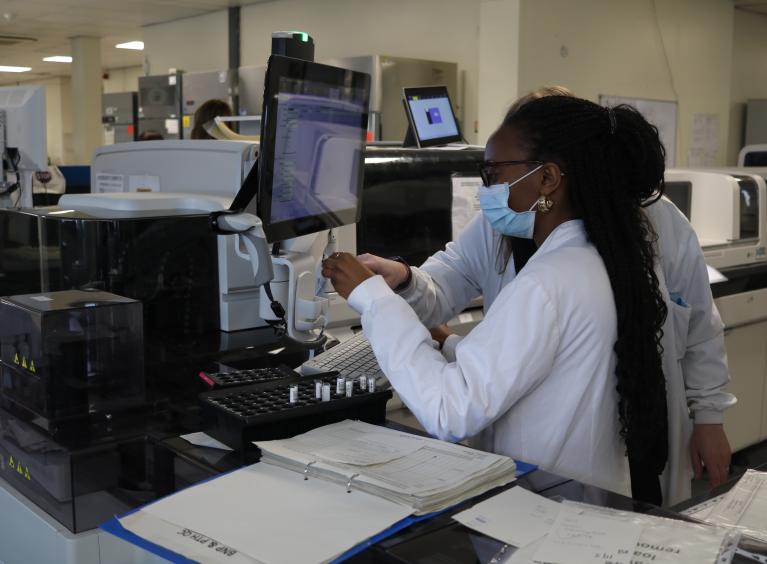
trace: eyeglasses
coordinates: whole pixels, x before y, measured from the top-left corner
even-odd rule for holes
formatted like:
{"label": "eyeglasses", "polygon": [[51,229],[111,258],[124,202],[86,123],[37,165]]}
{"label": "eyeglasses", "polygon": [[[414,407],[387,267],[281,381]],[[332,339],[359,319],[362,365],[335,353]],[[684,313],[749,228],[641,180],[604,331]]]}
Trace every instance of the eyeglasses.
{"label": "eyeglasses", "polygon": [[497,176],[494,170],[500,167],[523,164],[543,165],[545,162],[538,160],[510,160],[508,161],[484,161],[478,165],[479,174],[483,182],[484,186],[490,186],[496,183]]}

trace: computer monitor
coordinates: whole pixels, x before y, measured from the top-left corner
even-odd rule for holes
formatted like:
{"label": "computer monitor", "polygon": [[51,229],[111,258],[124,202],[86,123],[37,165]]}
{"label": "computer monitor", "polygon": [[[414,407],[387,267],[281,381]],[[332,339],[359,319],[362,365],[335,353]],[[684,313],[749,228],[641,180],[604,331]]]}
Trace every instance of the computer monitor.
{"label": "computer monitor", "polygon": [[403,88],[404,103],[409,123],[410,130],[418,147],[426,147],[442,145],[463,140],[459,129],[446,86],[429,86],[431,87]]}
{"label": "computer monitor", "polygon": [[10,157],[9,149],[18,151],[18,165],[11,168],[28,171],[46,170],[47,166],[46,111],[44,88],[39,85],[18,87],[0,87],[0,113],[5,113],[5,133],[4,137],[6,152]]}
{"label": "computer monitor", "polygon": [[359,219],[371,78],[367,74],[272,54],[266,73],[260,149],[257,171],[252,171],[231,208],[255,214],[261,219],[268,242],[276,242],[344,225],[356,223]]}

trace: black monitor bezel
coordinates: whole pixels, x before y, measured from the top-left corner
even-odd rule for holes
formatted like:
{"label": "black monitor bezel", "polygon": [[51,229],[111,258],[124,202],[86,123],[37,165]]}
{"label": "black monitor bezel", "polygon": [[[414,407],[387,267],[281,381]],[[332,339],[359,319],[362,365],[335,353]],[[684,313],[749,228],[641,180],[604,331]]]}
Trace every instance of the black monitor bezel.
{"label": "black monitor bezel", "polygon": [[[452,102],[450,98],[447,86],[428,86],[424,87],[407,87],[403,88],[403,100],[409,125],[419,148],[429,147],[442,145],[453,142],[458,142],[463,141],[460,125],[455,115]],[[412,114],[412,109],[407,98],[414,95],[428,97],[432,97],[436,94],[443,95],[448,99],[452,118],[456,126],[457,134],[449,136],[430,139],[421,139]]]}
{"label": "black monitor bezel", "polygon": [[[261,219],[268,242],[272,243],[358,222],[361,215],[362,183],[364,172],[364,147],[366,138],[369,109],[370,78],[368,74],[297,59],[272,54],[269,59],[266,75],[262,116],[261,141],[259,151],[257,175],[258,179],[257,215]],[[365,111],[361,116],[360,139],[363,148],[358,169],[358,183],[359,189],[356,207],[335,212],[271,223],[272,184],[274,173],[274,141],[276,137],[276,129],[277,99],[271,94],[279,91],[279,79],[285,76],[333,85],[341,84],[347,87],[362,89],[365,94],[364,105]]]}

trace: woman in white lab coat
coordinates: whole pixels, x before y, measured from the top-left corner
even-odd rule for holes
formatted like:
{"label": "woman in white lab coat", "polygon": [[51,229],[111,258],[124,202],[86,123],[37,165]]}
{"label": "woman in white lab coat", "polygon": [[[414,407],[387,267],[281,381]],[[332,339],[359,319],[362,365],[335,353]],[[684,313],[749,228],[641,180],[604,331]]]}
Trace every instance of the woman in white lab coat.
{"label": "woman in white lab coat", "polygon": [[[658,504],[661,499],[659,479],[667,458],[667,418],[665,385],[660,352],[660,332],[667,310],[653,266],[655,258],[652,229],[639,205],[658,191],[663,182],[664,152],[656,131],[635,110],[623,106],[610,110],[577,98],[553,97],[530,102],[509,117],[488,142],[480,198],[485,217],[498,233],[533,238],[539,249],[514,281],[500,288],[483,321],[457,346],[455,362],[449,362],[431,347],[431,336],[407,302],[393,292],[387,283],[350,255],[336,254],[325,263],[324,273],[361,314],[363,327],[379,362],[403,400],[429,432],[448,440],[459,440],[486,431],[494,451],[539,464],[542,468]],[[475,252],[497,255],[498,248],[489,240]]]}

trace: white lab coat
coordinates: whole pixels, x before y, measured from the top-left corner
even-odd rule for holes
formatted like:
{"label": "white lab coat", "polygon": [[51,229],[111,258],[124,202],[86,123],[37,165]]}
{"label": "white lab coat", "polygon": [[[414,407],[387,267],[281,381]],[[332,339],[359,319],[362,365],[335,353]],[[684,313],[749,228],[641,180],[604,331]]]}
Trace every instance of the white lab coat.
{"label": "white lab coat", "polygon": [[[612,290],[602,260],[587,239],[581,220],[574,220],[558,226],[512,283],[485,288],[490,298],[484,320],[458,344],[454,363],[432,348],[429,332],[405,300],[391,291],[380,275],[365,281],[352,292],[348,303],[362,315],[362,325],[383,370],[406,405],[430,433],[446,440],[461,440],[491,428],[493,436],[492,450],[535,464],[547,470],[620,493],[631,493],[625,447],[619,437],[614,346],[618,330]],[[454,288],[463,293],[462,297],[473,297],[483,288],[466,277]],[[491,259],[492,246],[475,245],[472,250]],[[420,296],[436,307],[435,294]],[[478,234],[485,232],[475,221],[469,228]],[[445,316],[432,316],[432,322],[444,322]],[[434,309],[453,310],[444,304]],[[479,273],[492,278],[492,271]]]}
{"label": "white lab coat", "polygon": [[[659,266],[656,270],[669,313],[664,328],[664,372],[666,376],[669,414],[669,462],[663,477],[664,504],[673,504],[690,497],[691,466],[688,447],[692,426],[690,411],[696,423],[721,423],[723,410],[735,402],[734,397],[720,390],[729,381],[723,338],[723,326],[712,298],[703,256],[696,236],[688,221],[671,202],[664,198],[645,209],[658,235]],[[429,259],[420,269],[414,268],[413,283],[402,295],[414,309],[427,327],[444,323],[464,309],[472,299],[481,295],[487,312],[499,294],[515,277],[515,268],[511,263],[503,274],[499,274],[497,264],[499,237],[481,215],[470,222],[457,240]],[[490,427],[473,441],[480,448],[494,450],[499,447]],[[449,337],[443,350],[448,359],[454,359],[459,337]],[[672,294],[681,298],[686,305],[680,305],[669,299]]]}

